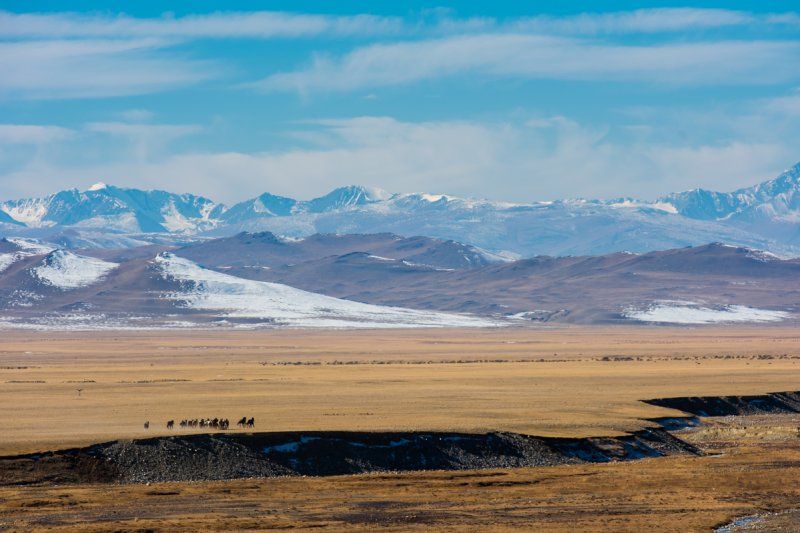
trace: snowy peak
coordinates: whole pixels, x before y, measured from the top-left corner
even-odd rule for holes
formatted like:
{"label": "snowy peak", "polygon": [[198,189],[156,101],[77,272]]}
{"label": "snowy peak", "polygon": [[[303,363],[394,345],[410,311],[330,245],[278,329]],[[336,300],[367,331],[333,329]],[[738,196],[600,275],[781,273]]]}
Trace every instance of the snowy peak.
{"label": "snowy peak", "polygon": [[800,162],[773,179],[751,187],[744,188],[728,193],[717,192],[700,189],[671,194],[658,201],[674,205],[678,213],[691,218],[705,220],[753,220],[769,218],[798,222],[800,218]]}
{"label": "snowy peak", "polygon": [[[284,237],[299,238],[317,234],[349,234],[390,233],[406,236],[420,235],[472,245],[495,254],[518,256],[603,254],[625,250],[641,252],[721,241],[786,255],[800,255],[800,165],[796,165],[771,181],[726,193],[698,189],[666,196],[654,202],[622,197],[616,200],[560,200],[545,202],[514,203],[425,193],[389,194],[381,190],[357,185],[342,187],[312,200],[298,200],[266,193],[228,208],[202,196],[121,188],[99,182],[85,191],[67,190],[46,197],[0,202],[0,230],[6,235],[50,236],[67,230],[91,234],[90,241],[101,242],[97,235],[130,237],[140,241],[186,242],[197,235],[223,237],[239,233],[269,231]],[[10,224],[24,224],[24,229]]]}
{"label": "snowy peak", "polygon": [[253,219],[287,216],[306,213],[325,213],[345,209],[358,207],[388,199],[390,195],[380,189],[354,185],[338,188],[323,196],[307,201],[301,201],[268,193],[263,194],[253,199],[242,202],[233,206],[222,215],[222,219],[228,223],[238,223]]}
{"label": "snowy peak", "polygon": [[305,203],[306,209],[310,212],[317,213],[360,206],[388,199],[391,196],[383,190],[361,186],[352,185],[335,189],[328,194]]}
{"label": "snowy peak", "polygon": [[237,223],[246,221],[252,219],[267,217],[286,216],[291,215],[294,208],[298,202],[293,199],[279,196],[268,193],[265,193],[253,199],[238,203],[220,215],[222,220],[227,223]]}
{"label": "snowy peak", "polygon": [[0,210],[0,224],[7,224],[19,226],[25,225],[20,221],[16,220],[9,214],[2,210]]}
{"label": "snowy peak", "polygon": [[155,190],[126,189],[98,183],[83,192],[73,189],[64,191],[42,198],[32,198],[0,203],[0,210],[18,222],[34,228],[58,226],[75,226],[134,233],[145,232],[194,232],[212,227],[216,224],[216,219],[224,208],[205,198],[189,194],[182,195]]}

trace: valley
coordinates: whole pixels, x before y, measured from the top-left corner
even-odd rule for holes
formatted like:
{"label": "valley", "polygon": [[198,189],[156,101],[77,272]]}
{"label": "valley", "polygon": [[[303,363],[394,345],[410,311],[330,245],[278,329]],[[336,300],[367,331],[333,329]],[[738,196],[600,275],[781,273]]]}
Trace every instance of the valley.
{"label": "valley", "polygon": [[[6,456],[85,446],[122,439],[189,439],[206,434],[245,440],[253,431],[304,442],[323,432],[396,433],[387,441],[398,447],[414,433],[437,431],[467,437],[492,431],[561,439],[614,438],[659,425],[649,419],[687,416],[685,412],[641,401],[662,398],[751,395],[795,390],[800,369],[800,339],[795,328],[594,328],[564,327],[514,330],[444,330],[173,332],[50,332],[43,335],[9,331],[1,343],[0,402],[8,429],[0,440],[0,455]],[[476,522],[492,528],[524,528],[534,524],[560,529],[634,531],[654,512],[680,529],[718,526],[740,516],[791,509],[795,484],[790,481],[800,467],[799,414],[754,415],[704,418],[701,425],[671,433],[703,451],[703,455],[681,454],[622,462],[561,464],[531,468],[496,468],[442,472],[375,473],[341,477],[259,479],[114,485],[115,502],[108,499],[105,481],[69,480],[77,471],[52,470],[62,482],[34,481],[5,469],[6,482],[17,479],[15,486],[0,484],[0,521],[5,527],[98,530],[107,526],[177,530],[220,526],[244,528],[325,526],[329,530],[384,528],[461,529]],[[255,430],[166,429],[166,420],[212,416],[235,420],[244,415],[256,418]],[[264,446],[291,449],[280,442]],[[188,504],[200,497],[203,507]]]}

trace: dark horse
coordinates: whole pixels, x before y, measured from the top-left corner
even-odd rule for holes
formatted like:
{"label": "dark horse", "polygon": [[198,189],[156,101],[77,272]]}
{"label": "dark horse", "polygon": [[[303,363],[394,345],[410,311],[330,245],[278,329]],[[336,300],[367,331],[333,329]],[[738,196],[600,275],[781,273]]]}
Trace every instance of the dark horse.
{"label": "dark horse", "polygon": [[247,417],[243,417],[237,422],[237,426],[244,428],[247,423]]}
{"label": "dark horse", "polygon": [[254,428],[254,418],[250,417],[246,422],[246,427],[250,428]]}
{"label": "dark horse", "polygon": [[167,423],[167,429],[171,429],[170,430],[174,428],[174,420],[169,420]]}

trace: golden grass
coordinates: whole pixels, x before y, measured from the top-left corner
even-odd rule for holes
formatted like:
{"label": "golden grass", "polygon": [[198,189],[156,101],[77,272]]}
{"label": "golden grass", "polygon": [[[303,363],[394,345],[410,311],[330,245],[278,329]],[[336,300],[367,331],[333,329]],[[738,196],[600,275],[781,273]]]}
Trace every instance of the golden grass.
{"label": "golden grass", "polygon": [[[548,436],[584,436],[616,434],[645,426],[641,418],[672,415],[673,411],[643,404],[640,399],[675,396],[752,394],[800,389],[800,332],[778,328],[699,329],[641,328],[621,329],[585,328],[541,329],[482,331],[446,330],[318,332],[291,330],[254,332],[4,333],[0,345],[0,412],[4,413],[4,429],[0,435],[0,456],[90,444],[95,442],[168,433],[163,425],[168,419],[255,416],[258,431],[307,430],[443,430],[479,432],[501,430]],[[141,427],[146,419],[153,425],[147,433]]]}
{"label": "golden grass", "polygon": [[[749,440],[746,444],[718,442],[690,432],[685,437],[724,454],[716,457],[671,457],[619,463],[509,470],[380,474],[326,478],[290,478],[141,485],[84,485],[0,487],[0,529],[31,531],[224,531],[318,528],[327,531],[507,531],[593,531],[636,532],[652,530],[670,532],[708,531],[739,516],[794,508],[800,500],[800,439],[788,436],[781,441]],[[764,418],[759,427],[768,432],[770,421]],[[777,420],[779,427],[790,424],[789,420]]]}

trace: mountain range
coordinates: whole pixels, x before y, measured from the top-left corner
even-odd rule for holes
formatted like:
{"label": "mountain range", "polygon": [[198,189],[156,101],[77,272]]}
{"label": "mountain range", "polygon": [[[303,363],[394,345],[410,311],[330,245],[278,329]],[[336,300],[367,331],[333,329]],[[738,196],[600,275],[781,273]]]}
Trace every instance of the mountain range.
{"label": "mountain range", "polygon": [[244,231],[252,233],[268,231],[283,237],[301,238],[316,234],[357,234],[383,232],[406,236],[424,236],[456,241],[507,259],[538,256],[599,255],[623,251],[638,253],[718,242],[768,251],[783,256],[800,256],[800,163],[768,182],[726,193],[698,189],[668,195],[651,202],[625,198],[610,200],[561,200],[549,202],[516,203],[469,199],[423,193],[392,194],[376,189],[359,186],[341,187],[319,198],[302,201],[266,193],[229,207],[202,196],[116,187],[99,183],[85,191],[67,190],[46,197],[0,202],[0,235],[40,238],[68,248],[120,248],[151,244],[176,245],[235,235]]}
{"label": "mountain range", "polygon": [[317,235],[299,241],[264,233],[247,233],[180,246],[153,245],[129,249],[92,249],[80,253],[21,238],[0,239],[0,328],[19,327],[67,329],[211,327],[514,327],[533,323],[578,324],[738,323],[743,322],[797,324],[800,313],[800,259],[786,260],[762,251],[716,243],[708,245],[637,254],[626,252],[600,256],[544,257],[505,261],[469,245],[425,237],[407,238],[389,234],[333,236]]}

